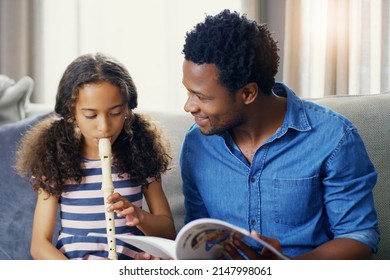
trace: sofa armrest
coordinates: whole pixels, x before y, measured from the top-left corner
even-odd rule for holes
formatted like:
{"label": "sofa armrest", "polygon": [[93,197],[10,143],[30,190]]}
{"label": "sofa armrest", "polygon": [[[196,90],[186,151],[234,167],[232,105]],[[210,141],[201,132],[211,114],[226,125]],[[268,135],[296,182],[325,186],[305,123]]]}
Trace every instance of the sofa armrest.
{"label": "sofa armrest", "polygon": [[0,125],[3,124],[17,121],[25,118],[25,106],[31,95],[34,87],[34,82],[32,78],[25,76],[16,83],[6,88],[2,95],[0,99]]}
{"label": "sofa armrest", "polygon": [[15,158],[15,153],[21,137],[25,132],[29,128],[43,118],[47,116],[47,113],[33,118],[29,118],[9,124],[0,126],[0,153],[1,157],[0,164],[0,189],[1,193],[0,200],[0,258],[15,259],[23,260],[26,259],[31,259],[30,250],[30,244],[33,216],[36,200],[36,193],[25,179],[21,178],[14,170]]}

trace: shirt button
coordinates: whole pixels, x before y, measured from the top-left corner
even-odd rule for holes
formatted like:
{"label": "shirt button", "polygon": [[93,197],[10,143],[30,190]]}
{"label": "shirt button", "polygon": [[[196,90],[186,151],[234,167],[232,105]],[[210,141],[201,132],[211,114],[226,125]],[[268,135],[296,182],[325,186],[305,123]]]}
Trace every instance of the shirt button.
{"label": "shirt button", "polygon": [[256,220],[251,220],[251,224],[252,226],[256,225]]}
{"label": "shirt button", "polygon": [[251,183],[252,183],[256,182],[256,178],[252,178],[250,179]]}

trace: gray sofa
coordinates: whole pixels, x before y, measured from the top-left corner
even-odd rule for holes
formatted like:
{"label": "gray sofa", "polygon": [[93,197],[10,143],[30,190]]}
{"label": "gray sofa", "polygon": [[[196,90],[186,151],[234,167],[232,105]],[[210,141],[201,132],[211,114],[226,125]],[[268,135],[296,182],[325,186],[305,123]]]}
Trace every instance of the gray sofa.
{"label": "gray sofa", "polygon": [[[379,173],[378,183],[375,189],[375,201],[379,216],[380,229],[382,237],[376,259],[390,259],[390,147],[390,93],[379,95],[325,97],[314,101],[332,108],[346,116],[356,124],[365,143],[372,160]],[[21,136],[25,130],[43,116],[39,115],[10,124],[0,126],[0,209],[0,259],[31,259],[29,251],[32,221],[35,202],[35,194],[26,182],[17,175],[12,169],[15,148]],[[150,112],[153,118],[162,125],[171,141],[174,160],[172,169],[163,178],[163,184],[174,215],[177,231],[183,226],[184,213],[183,200],[181,190],[181,183],[178,160],[181,143],[187,129],[193,121],[191,116],[183,112]]]}

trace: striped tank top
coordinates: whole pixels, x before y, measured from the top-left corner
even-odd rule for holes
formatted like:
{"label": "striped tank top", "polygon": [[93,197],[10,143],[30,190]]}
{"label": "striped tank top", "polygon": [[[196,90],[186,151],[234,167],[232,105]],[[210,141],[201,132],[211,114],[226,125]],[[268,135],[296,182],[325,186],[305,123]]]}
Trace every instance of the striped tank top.
{"label": "striped tank top", "polygon": [[[70,180],[66,182],[67,190],[61,194],[59,201],[61,228],[56,247],[69,259],[100,259],[108,257],[107,238],[87,236],[89,232],[106,233],[105,212],[103,193],[101,189],[102,183],[101,160],[85,160],[82,165],[83,173],[81,184]],[[155,179],[148,178],[143,181],[131,179],[128,175],[122,175],[119,177],[112,166],[112,178],[115,191],[119,193],[131,202],[138,207],[142,207],[142,184],[146,181],[149,183]],[[115,213],[115,230],[117,234],[143,235],[141,231],[134,227],[126,226],[124,217],[117,217]],[[116,239],[118,259],[133,259],[135,253],[140,251],[134,247]]]}

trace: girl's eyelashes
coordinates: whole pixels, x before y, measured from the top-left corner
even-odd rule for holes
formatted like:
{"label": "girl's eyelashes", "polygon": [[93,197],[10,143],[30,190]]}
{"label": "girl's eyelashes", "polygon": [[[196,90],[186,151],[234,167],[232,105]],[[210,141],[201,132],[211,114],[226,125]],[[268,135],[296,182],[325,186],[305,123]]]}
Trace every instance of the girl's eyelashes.
{"label": "girl's eyelashes", "polygon": [[[121,111],[119,112],[113,112],[109,113],[110,115],[114,117],[121,116],[123,112]],[[93,114],[95,115],[85,115],[83,116],[87,119],[93,119],[97,117],[97,114]]]}
{"label": "girl's eyelashes", "polygon": [[110,114],[113,116],[118,116],[122,115],[122,111],[118,112],[111,112]]}

